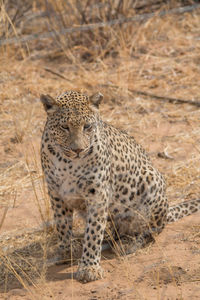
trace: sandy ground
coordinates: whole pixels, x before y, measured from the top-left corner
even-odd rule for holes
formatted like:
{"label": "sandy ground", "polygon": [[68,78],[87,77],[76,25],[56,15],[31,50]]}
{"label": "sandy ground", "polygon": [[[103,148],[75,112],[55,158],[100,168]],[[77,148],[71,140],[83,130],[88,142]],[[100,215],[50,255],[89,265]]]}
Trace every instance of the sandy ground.
{"label": "sandy ground", "polygon": [[7,293],[0,293],[0,299],[42,299],[88,299],[92,300],[99,299],[160,299],[164,300],[185,299],[199,299],[200,291],[200,286],[199,282],[200,276],[200,260],[199,233],[198,229],[199,223],[199,213],[181,220],[175,224],[171,224],[166,227],[162,234],[157,237],[155,243],[133,255],[122,257],[116,257],[108,251],[102,253],[102,265],[105,271],[105,278],[98,281],[85,284],[80,283],[73,279],[73,274],[76,270],[77,266],[70,267],[66,265],[56,266],[52,266],[47,269],[45,282],[40,280],[36,281],[33,286],[29,285],[28,290],[15,285],[11,285],[7,287]]}

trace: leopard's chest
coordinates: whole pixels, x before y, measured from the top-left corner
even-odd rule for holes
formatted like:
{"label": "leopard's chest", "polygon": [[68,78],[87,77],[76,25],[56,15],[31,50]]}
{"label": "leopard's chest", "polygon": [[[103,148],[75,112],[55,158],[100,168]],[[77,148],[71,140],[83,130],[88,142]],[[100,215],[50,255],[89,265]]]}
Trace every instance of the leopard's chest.
{"label": "leopard's chest", "polygon": [[77,207],[84,206],[82,202],[86,197],[87,192],[88,188],[92,186],[91,178],[95,178],[92,170],[88,172],[88,161],[82,160],[76,160],[72,161],[66,158],[59,155],[50,154],[43,151],[42,156],[48,155],[48,163],[43,163],[43,167],[46,181],[48,186],[49,193],[53,196],[57,196],[64,201],[70,203],[69,207]]}
{"label": "leopard's chest", "polygon": [[81,167],[75,162],[73,162],[69,160],[57,153],[54,155],[47,153],[44,151],[41,156],[45,156],[48,157],[48,163],[46,164],[43,163],[43,167],[45,176],[47,183],[53,185],[56,189],[60,189],[64,182],[66,186],[68,189],[70,185],[76,181],[77,177],[77,172]]}

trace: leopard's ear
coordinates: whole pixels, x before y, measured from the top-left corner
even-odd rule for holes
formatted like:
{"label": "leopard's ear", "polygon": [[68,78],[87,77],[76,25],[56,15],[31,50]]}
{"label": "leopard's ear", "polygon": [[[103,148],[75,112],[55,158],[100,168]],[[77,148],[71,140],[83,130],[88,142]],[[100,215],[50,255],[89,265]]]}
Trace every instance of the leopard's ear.
{"label": "leopard's ear", "polygon": [[99,92],[96,93],[89,97],[90,102],[95,108],[99,108],[99,106],[103,98],[103,95]]}
{"label": "leopard's ear", "polygon": [[40,97],[40,99],[43,104],[44,108],[46,112],[49,112],[56,109],[54,108],[57,108],[57,104],[55,100],[49,95],[43,95],[43,93]]}

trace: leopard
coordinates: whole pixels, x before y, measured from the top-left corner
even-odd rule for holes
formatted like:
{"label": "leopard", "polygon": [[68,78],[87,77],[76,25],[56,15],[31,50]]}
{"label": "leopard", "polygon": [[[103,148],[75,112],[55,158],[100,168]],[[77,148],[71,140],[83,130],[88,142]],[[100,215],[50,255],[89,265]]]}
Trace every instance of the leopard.
{"label": "leopard", "polygon": [[103,278],[104,272],[100,264],[103,239],[108,225],[112,236],[111,242],[128,255],[144,247],[154,240],[156,235],[162,232],[166,224],[174,222],[183,217],[200,211],[200,199],[186,201],[169,207],[166,192],[166,185],[164,177],[152,164],[149,156],[140,144],[136,142],[134,137],[104,121],[100,116],[99,107],[104,96],[98,91],[90,96],[84,93],[76,91],[67,91],[56,97],[42,94],[40,98],[47,116],[42,137],[41,148],[41,162],[50,200],[59,241],[58,249],[63,256],[73,243],[74,238],[73,231],[73,218],[75,210],[85,214],[85,225],[81,256],[75,276],[78,281],[85,283]]}

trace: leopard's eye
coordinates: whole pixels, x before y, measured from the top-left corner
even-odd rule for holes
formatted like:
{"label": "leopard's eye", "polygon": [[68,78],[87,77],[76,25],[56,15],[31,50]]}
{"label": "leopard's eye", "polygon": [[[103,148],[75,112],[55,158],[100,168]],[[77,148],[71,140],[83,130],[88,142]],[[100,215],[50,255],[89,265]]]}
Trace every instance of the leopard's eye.
{"label": "leopard's eye", "polygon": [[90,124],[85,124],[83,128],[84,130],[88,130],[93,126]]}
{"label": "leopard's eye", "polygon": [[63,129],[69,131],[69,126],[65,125],[67,124],[62,124],[61,127]]}

